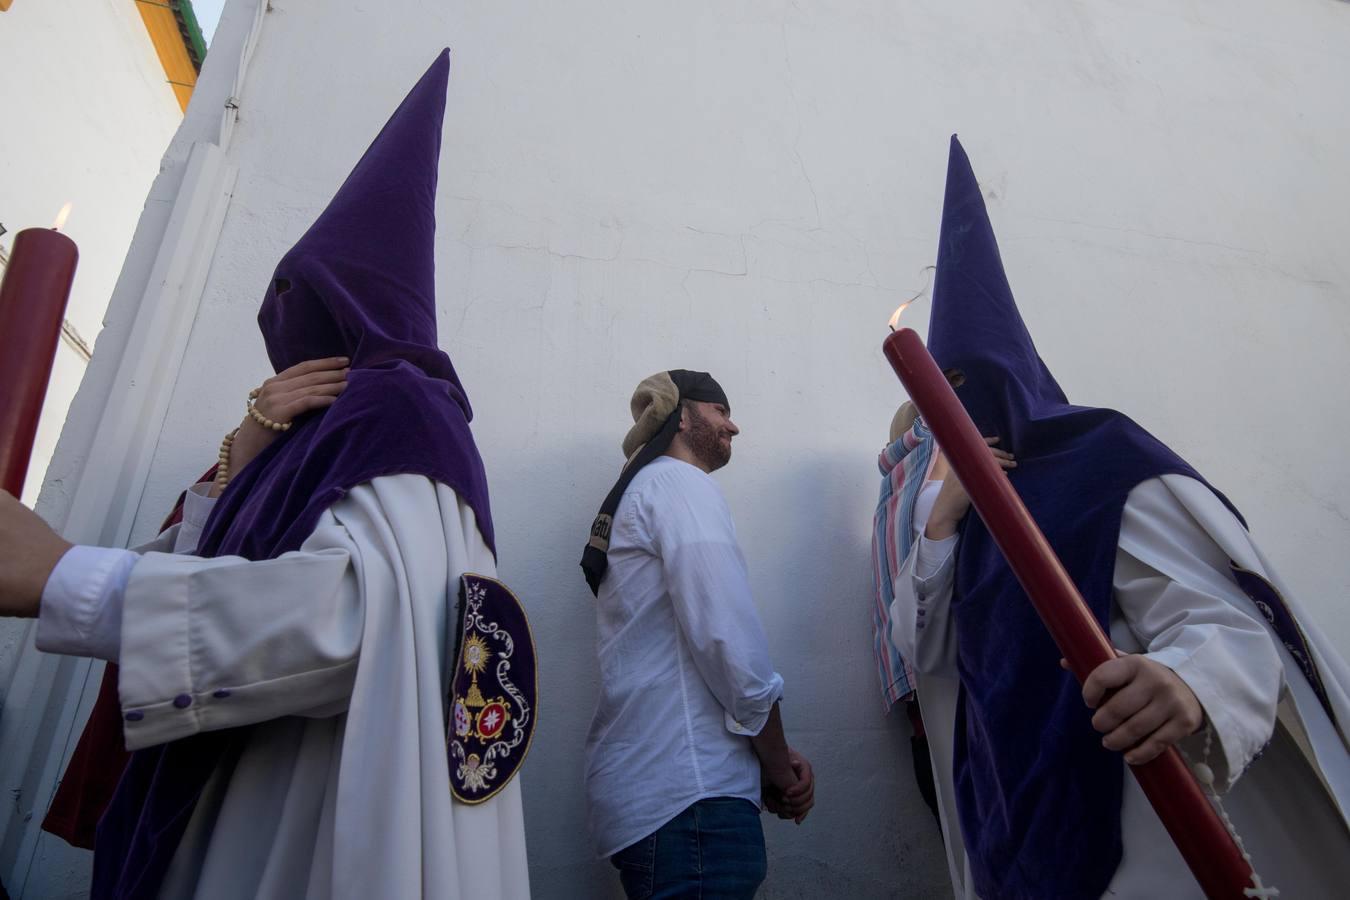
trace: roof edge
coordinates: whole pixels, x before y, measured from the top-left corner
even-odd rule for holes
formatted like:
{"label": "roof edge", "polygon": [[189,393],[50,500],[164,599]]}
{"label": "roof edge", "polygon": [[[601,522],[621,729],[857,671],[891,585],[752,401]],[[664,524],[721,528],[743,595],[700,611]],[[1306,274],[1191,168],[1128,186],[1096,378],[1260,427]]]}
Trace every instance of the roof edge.
{"label": "roof edge", "polygon": [[207,47],[193,8],[191,0],[170,0],[170,5],[177,21],[189,56],[195,68],[199,74],[207,52]]}

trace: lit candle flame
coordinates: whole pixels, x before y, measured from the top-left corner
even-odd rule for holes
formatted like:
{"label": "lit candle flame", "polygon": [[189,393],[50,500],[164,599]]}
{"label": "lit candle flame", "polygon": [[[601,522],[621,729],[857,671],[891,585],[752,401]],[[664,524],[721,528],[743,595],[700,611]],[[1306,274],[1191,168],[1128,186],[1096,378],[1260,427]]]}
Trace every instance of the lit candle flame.
{"label": "lit candle flame", "polygon": [[52,226],[53,230],[59,230],[64,226],[73,207],[73,203],[68,201],[61,208]]}
{"label": "lit candle flame", "polygon": [[935,266],[928,266],[923,269],[926,280],[925,286],[911,297],[899,305],[889,320],[888,325],[891,332],[896,331],[902,314],[913,302],[927,295],[929,285],[927,281],[935,270]]}
{"label": "lit candle flame", "polygon": [[901,315],[917,298],[912,298],[899,305],[891,317],[888,324],[890,331],[894,332],[897,328]]}

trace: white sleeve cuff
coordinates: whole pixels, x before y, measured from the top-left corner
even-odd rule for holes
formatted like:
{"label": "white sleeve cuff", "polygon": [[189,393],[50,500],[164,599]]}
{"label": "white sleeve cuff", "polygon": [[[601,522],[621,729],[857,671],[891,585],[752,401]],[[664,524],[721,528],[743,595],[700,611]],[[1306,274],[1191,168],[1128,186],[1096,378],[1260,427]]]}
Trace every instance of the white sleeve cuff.
{"label": "white sleeve cuff", "polygon": [[182,523],[174,542],[173,552],[179,554],[191,554],[195,552],[205,525],[218,499],[208,496],[213,483],[203,482],[192,486],[186,491],[183,510]]}
{"label": "white sleeve cuff", "polygon": [[[1197,665],[1192,655],[1177,647],[1165,647],[1157,651],[1147,652],[1144,656],[1169,668],[1185,682],[1201,706],[1206,721],[1200,731],[1183,739],[1182,746],[1197,761],[1207,761],[1215,775],[1214,787],[1220,795],[1229,791],[1266,744],[1249,725],[1226,685],[1215,683],[1205,665]],[[1211,729],[1218,752],[1203,760],[1197,754],[1203,747],[1206,729]]]}
{"label": "white sleeve cuff", "polygon": [[942,539],[934,541],[921,536],[919,540],[915,568],[915,577],[922,583],[927,582],[944,572],[952,563],[953,556],[959,537],[955,534]]}
{"label": "white sleeve cuff", "polygon": [[64,554],[49,577],[41,598],[36,643],[38,649],[45,652],[90,657],[116,663],[119,657],[123,600],[130,573],[140,556],[133,551],[76,545]]}
{"label": "white sleeve cuff", "polygon": [[770,684],[769,701],[764,707],[762,712],[756,713],[753,718],[743,716],[739,721],[728,711],[724,711],[724,726],[730,733],[751,737],[756,736],[762,732],[769,718],[774,704],[781,701],[783,694],[783,681],[780,675],[775,672]]}

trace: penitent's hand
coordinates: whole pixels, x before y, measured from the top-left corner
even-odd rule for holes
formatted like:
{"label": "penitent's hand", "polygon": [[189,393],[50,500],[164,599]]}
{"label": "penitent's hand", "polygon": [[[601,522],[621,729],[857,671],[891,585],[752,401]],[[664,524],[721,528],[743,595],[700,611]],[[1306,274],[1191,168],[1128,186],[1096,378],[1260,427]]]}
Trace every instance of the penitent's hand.
{"label": "penitent's hand", "polygon": [[[958,526],[970,507],[970,499],[953,470],[949,471],[943,481],[926,526],[924,536],[929,540],[942,540],[956,533]],[[995,460],[1005,471],[1016,467],[1016,461],[1012,453],[995,448],[1001,438],[995,437],[985,437],[985,441],[990,447]]]}
{"label": "penitent's hand", "polygon": [[[260,413],[276,422],[290,422],[300,415],[331,406],[346,387],[349,359],[344,356],[306,361],[284,370],[263,383],[254,406]],[[264,449],[279,437],[281,433],[261,426],[250,416],[245,416],[231,447],[229,469],[232,478]],[[217,496],[222,489],[214,484],[209,496]]]}
{"label": "penitent's hand", "polygon": [[60,537],[39,517],[7,492],[0,490],[0,616],[7,616],[32,618],[38,615],[41,596],[52,571],[60,559],[72,545]]}
{"label": "penitent's hand", "polygon": [[1188,685],[1171,669],[1142,655],[1130,654],[1106,662],[1095,668],[1083,684],[1082,695],[1087,705],[1097,710],[1092,719],[1093,727],[1105,735],[1101,743],[1108,749],[1125,752],[1125,761],[1132,765],[1141,765],[1157,757],[1168,747],[1199,730],[1204,720],[1203,709]]}

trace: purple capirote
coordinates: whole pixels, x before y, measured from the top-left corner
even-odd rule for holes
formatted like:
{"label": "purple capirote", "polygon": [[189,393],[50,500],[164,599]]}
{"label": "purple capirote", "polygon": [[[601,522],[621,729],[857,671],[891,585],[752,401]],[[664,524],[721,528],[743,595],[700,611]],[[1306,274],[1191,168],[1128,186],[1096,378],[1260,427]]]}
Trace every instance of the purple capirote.
{"label": "purple capirote", "polygon": [[[962,526],[952,602],[960,680],[953,762],[956,800],[976,890],[982,897],[1096,899],[1106,891],[1122,856],[1120,809],[1125,774],[1122,755],[1103,748],[1075,679],[1058,666],[1059,651],[978,514],[967,516]],[[1038,352],[1014,301],[982,194],[964,149],[954,135],[951,141],[928,348],[943,370],[958,369],[965,378],[956,393],[982,434],[1001,438],[999,447],[1015,454],[1018,464],[1008,476],[1104,629],[1109,627],[1115,555],[1128,492],[1145,480],[1169,473],[1203,478],[1173,451],[1121,412],[1070,404]]]}
{"label": "purple capirote", "polygon": [[[207,521],[197,552],[202,556],[238,555],[253,560],[269,559],[298,548],[314,529],[321,514],[354,487],[386,475],[415,474],[449,486],[473,509],[480,534],[494,548],[486,475],[469,427],[471,406],[449,357],[438,347],[434,275],[435,197],[449,67],[449,49],[443,51],[400,105],[319,217],[281,260],[267,288],[258,319],[271,363],[278,372],[306,359],[346,355],[351,361],[347,389],[329,409],[304,417],[232,478]],[[134,753],[98,829],[91,894],[94,899],[155,897],[203,789],[216,768],[236,754],[247,736],[247,729],[208,732]],[[211,702],[232,702],[215,690]]]}

